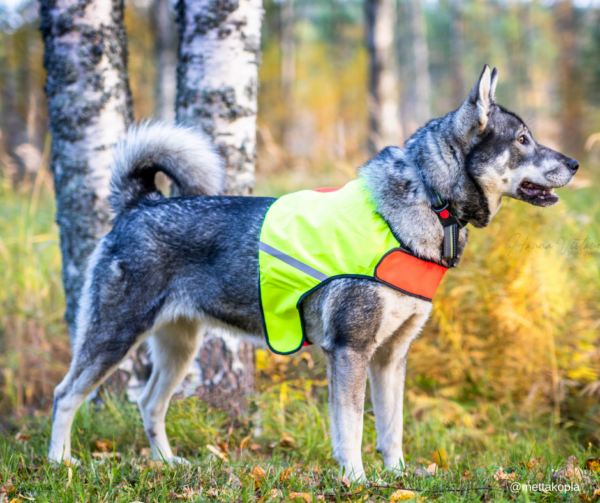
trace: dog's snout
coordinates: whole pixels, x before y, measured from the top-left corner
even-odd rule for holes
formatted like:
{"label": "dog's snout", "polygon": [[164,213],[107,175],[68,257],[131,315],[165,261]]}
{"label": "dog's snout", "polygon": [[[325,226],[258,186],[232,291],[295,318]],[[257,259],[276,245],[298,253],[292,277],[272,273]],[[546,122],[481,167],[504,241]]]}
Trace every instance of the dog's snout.
{"label": "dog's snout", "polygon": [[579,164],[577,160],[570,158],[569,158],[566,163],[568,167],[571,171],[575,172],[578,170],[579,166]]}

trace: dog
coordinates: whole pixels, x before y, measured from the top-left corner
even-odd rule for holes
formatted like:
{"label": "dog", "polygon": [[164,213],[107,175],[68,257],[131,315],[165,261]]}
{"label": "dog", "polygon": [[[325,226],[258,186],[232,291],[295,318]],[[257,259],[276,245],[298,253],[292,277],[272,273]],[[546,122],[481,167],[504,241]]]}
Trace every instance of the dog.
{"label": "dog", "polygon": [[[204,331],[211,326],[223,327],[233,334],[264,342],[258,283],[258,259],[261,225],[274,198],[221,196],[226,181],[221,160],[206,137],[196,130],[159,123],[146,123],[130,129],[127,139],[117,145],[114,156],[110,199],[115,215],[113,229],[99,242],[90,258],[78,311],[73,358],[67,375],[55,390],[49,458],[56,461],[71,459],[70,431],[74,415],[87,396],[102,383],[141,342],[147,339],[154,368],[138,402],[153,456],[173,463],[186,461],[172,454],[165,430],[165,415],[171,398],[201,346]],[[418,257],[448,267],[456,266],[467,243],[467,222],[477,229],[488,225],[505,196],[546,208],[559,202],[552,189],[568,185],[578,168],[577,161],[537,143],[523,120],[495,102],[498,72],[486,66],[462,107],[423,126],[401,147],[388,147],[358,171],[378,211],[394,233]],[[431,313],[432,304],[373,281],[350,277],[333,280],[301,300],[309,340],[323,351],[327,361],[333,454],[343,471],[354,481],[366,478],[360,454],[367,375],[370,379],[377,434],[377,449],[388,469],[403,470],[403,397],[407,352]],[[456,258],[440,258],[444,231],[430,204],[426,186],[434,188],[446,201],[461,223]],[[165,198],[156,188],[153,177],[162,170],[176,185],[181,197]]]}

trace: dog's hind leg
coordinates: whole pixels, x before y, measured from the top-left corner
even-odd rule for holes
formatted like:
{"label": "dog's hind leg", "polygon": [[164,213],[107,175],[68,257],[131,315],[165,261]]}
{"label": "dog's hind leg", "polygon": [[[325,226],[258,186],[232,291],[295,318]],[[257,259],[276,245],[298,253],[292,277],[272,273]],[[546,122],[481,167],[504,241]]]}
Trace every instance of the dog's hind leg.
{"label": "dog's hind leg", "polygon": [[180,318],[160,327],[149,339],[151,358],[153,366],[151,376],[138,401],[144,424],[145,430],[149,440],[154,459],[163,460],[171,463],[185,461],[173,455],[166,433],[165,424],[165,418],[170,400],[175,390],[183,380],[193,359],[198,353],[203,337],[204,328],[196,321]]}
{"label": "dog's hind leg", "polygon": [[63,380],[57,387],[54,394],[54,404],[49,455],[50,459],[59,462],[63,460],[75,461],[71,456],[71,444],[70,433],[73,420],[78,409],[92,391],[97,388],[144,339],[142,332],[135,337],[114,340],[112,326],[108,327],[105,323],[89,323],[89,328],[84,331],[87,337],[77,345],[69,371]]}
{"label": "dog's hind leg", "polygon": [[403,423],[403,405],[405,373],[408,349],[412,341],[418,334],[421,328],[427,319],[427,315],[419,314],[413,314],[377,349],[369,363],[369,374],[373,407],[376,421],[377,441],[377,451],[383,455],[385,467],[394,470],[403,470],[405,466],[402,447]]}

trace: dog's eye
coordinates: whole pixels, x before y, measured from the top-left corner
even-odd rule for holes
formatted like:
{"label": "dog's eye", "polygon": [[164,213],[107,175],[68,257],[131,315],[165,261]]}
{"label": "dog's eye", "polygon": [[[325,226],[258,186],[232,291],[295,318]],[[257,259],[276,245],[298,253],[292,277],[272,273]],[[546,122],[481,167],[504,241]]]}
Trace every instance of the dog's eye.
{"label": "dog's eye", "polygon": [[520,137],[519,135],[518,141],[519,143],[524,144],[527,142],[525,135],[521,135]]}

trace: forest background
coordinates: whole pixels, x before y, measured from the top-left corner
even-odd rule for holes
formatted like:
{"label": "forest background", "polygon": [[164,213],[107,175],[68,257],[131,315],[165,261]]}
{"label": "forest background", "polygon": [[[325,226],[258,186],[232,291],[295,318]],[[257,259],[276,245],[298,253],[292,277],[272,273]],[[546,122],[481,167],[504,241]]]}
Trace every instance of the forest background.
{"label": "forest background", "polygon": [[[543,423],[545,428],[561,430],[583,446],[600,444],[600,198],[600,3],[468,0],[398,1],[395,41],[397,92],[400,99],[398,145],[424,120],[444,114],[460,105],[486,63],[499,68],[498,102],[522,115],[539,141],[578,159],[583,166],[570,187],[560,190],[561,204],[547,210],[508,200],[487,230],[472,230],[468,250],[459,268],[447,276],[435,301],[433,315],[409,355],[407,393],[410,415],[415,418],[436,416],[442,425],[463,427],[473,438],[498,428],[498,417],[510,417],[525,425]],[[65,373],[70,359],[68,334],[62,318],[64,307],[51,175],[48,170],[49,141],[37,2],[0,7],[0,418],[0,428],[11,432],[19,418],[49,411],[53,389]],[[295,2],[293,12],[285,11],[285,3],[265,0],[262,39],[262,62],[259,72],[258,152],[256,194],[277,196],[301,188],[340,185],[356,176],[356,170],[368,157],[368,56],[365,46],[363,2],[355,0],[316,0]],[[163,71],[158,55],[153,5],[149,0],[128,1],[125,16],[129,47],[129,70],[136,121],[158,114],[157,83]],[[277,357],[260,350],[257,357],[258,389],[281,401],[291,389],[302,390],[299,396],[320,395],[324,381],[323,361],[311,350],[294,357]]]}

